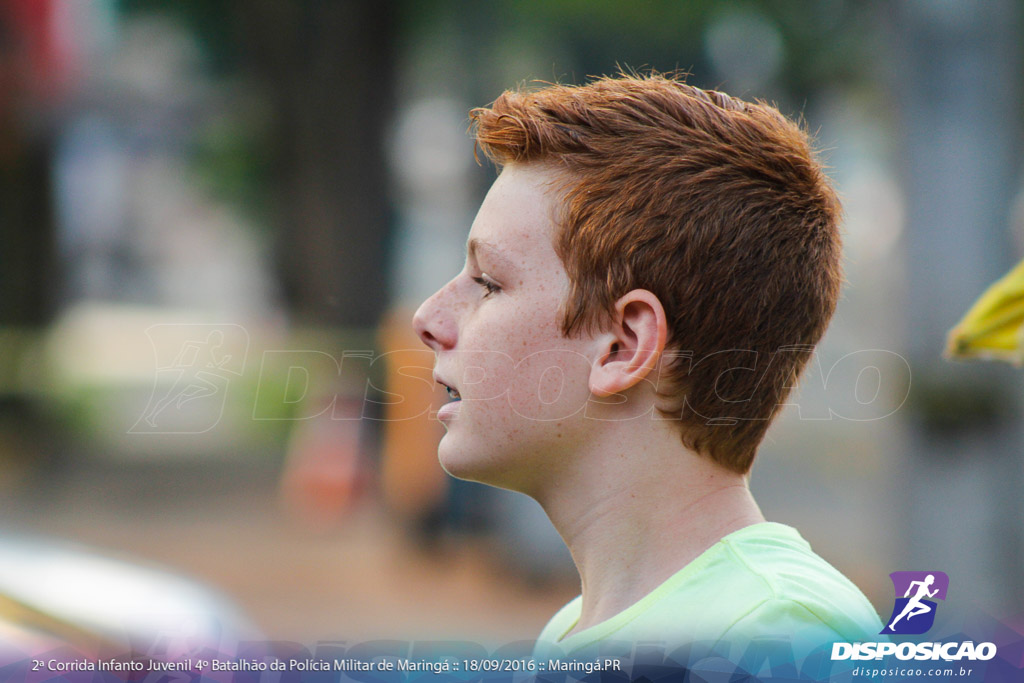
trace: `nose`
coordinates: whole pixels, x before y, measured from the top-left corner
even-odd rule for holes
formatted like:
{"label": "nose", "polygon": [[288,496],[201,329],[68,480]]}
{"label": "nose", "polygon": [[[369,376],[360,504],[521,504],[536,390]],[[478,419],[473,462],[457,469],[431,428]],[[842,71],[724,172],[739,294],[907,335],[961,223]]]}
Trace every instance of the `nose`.
{"label": "nose", "polygon": [[435,352],[453,348],[457,337],[456,332],[456,326],[448,294],[453,283],[449,283],[421,304],[413,318],[413,327],[422,341]]}

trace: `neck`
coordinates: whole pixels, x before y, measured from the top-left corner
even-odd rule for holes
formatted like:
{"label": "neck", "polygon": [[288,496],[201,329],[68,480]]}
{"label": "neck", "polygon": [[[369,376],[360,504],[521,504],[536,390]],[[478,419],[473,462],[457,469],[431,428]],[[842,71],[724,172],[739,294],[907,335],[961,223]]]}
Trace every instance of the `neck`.
{"label": "neck", "polygon": [[597,445],[573,460],[579,465],[566,467],[550,489],[536,496],[569,548],[582,581],[582,613],[573,632],[581,631],[614,616],[639,600],[727,534],[765,520],[749,491],[746,476],[727,470],[704,457],[681,448],[677,432],[671,426],[666,439],[652,439],[647,431],[643,453],[627,447],[628,440],[617,440],[606,435],[591,442]]}

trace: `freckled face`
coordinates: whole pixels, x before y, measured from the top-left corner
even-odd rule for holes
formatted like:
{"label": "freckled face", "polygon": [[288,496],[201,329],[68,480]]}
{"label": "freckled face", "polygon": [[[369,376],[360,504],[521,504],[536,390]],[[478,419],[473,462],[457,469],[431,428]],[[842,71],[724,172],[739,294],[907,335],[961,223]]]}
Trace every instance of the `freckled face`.
{"label": "freckled face", "polygon": [[486,195],[470,231],[465,268],[420,307],[413,323],[422,340],[436,352],[435,378],[457,392],[461,399],[445,406],[438,415],[448,430],[439,447],[440,464],[452,475],[530,493],[559,460],[558,455],[574,447],[582,437],[584,407],[590,395],[588,385],[591,355],[597,347],[588,336],[565,338],[561,330],[561,307],[570,285],[564,268],[552,245],[556,198],[549,188],[556,175],[542,165],[507,165]]}

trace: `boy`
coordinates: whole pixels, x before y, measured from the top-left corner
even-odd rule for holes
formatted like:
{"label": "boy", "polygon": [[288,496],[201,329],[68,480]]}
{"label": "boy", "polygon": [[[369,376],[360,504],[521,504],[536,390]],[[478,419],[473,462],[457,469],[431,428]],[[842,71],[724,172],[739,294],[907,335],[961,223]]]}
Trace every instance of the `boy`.
{"label": "boy", "polygon": [[662,76],[621,76],[576,87],[554,85],[532,93],[506,92],[490,107],[473,110],[477,144],[502,169],[470,228],[465,269],[421,306],[413,321],[420,338],[436,352],[435,377],[454,399],[437,413],[447,430],[439,446],[439,460],[451,475],[523,492],[540,502],[569,548],[582,580],[582,594],[557,613],[540,636],[570,654],[608,640],[740,643],[762,636],[801,640],[809,645],[876,638],[882,624],[859,590],[813,552],[794,529],[765,521],[747,486],[757,446],[833,314],[840,285],[839,204],[801,129],[768,105],[747,103]]}

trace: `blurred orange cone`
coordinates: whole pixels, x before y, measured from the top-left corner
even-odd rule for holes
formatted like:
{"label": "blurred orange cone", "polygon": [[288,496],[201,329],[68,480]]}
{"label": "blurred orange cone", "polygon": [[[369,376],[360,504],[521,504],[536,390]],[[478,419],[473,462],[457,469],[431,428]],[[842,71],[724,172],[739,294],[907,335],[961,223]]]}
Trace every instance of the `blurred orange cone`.
{"label": "blurred orange cone", "polygon": [[366,489],[369,477],[369,466],[363,451],[362,401],[346,400],[339,396],[335,405],[316,416],[297,423],[292,433],[281,481],[281,491],[284,504],[289,513],[302,524],[315,530],[324,530],[340,523]]}

